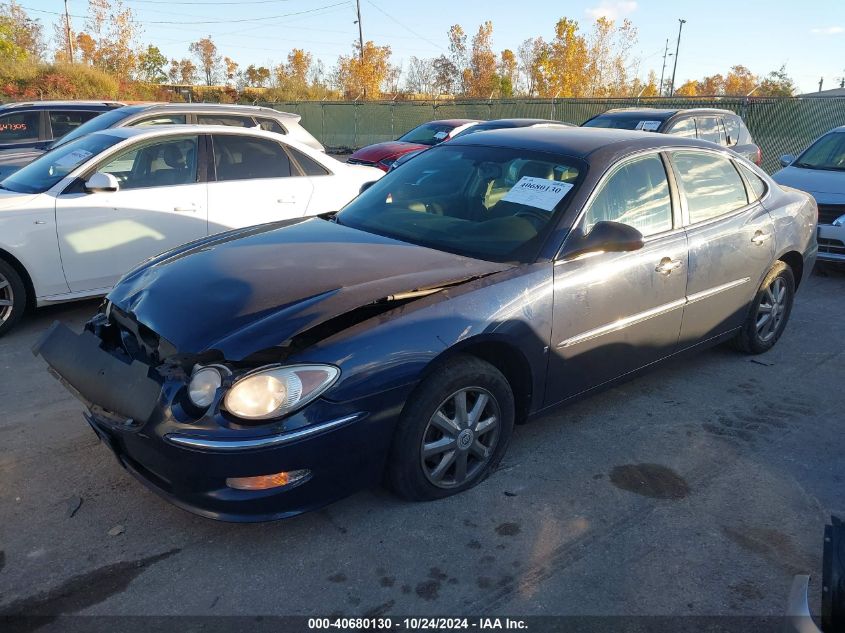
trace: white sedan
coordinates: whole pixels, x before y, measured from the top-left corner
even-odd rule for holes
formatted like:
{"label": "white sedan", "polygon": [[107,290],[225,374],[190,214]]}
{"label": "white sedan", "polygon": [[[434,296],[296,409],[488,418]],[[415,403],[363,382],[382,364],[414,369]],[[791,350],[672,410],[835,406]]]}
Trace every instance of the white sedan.
{"label": "white sedan", "polygon": [[116,128],[94,133],[56,148],[0,182],[0,336],[12,327],[28,304],[37,306],[106,294],[121,276],[140,261],[184,243],[225,230],[338,210],[359,193],[363,185],[379,179],[384,173],[376,168],[349,165],[283,136],[263,130],[180,125],[151,128]]}

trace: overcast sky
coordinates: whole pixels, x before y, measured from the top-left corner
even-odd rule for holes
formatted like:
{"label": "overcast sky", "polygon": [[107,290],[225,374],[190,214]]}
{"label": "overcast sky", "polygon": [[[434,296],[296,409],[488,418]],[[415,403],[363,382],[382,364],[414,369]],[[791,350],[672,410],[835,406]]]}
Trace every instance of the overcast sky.
{"label": "overcast sky", "polygon": [[[495,50],[516,49],[525,38],[539,35],[551,40],[555,23],[561,16],[579,20],[583,31],[595,17],[629,18],[639,30],[639,74],[644,78],[651,68],[660,76],[666,38],[673,53],[678,33],[678,18],[685,18],[678,65],[676,86],[688,79],[726,72],[732,64],[743,64],[760,76],[785,65],[803,93],[816,90],[823,75],[826,89],[838,86],[837,78],[845,75],[845,0],[806,0],[799,2],[780,0],[593,0],[568,0],[553,2],[546,0],[361,0],[364,37],[392,47],[394,63],[406,63],[411,56],[430,57],[446,52],[448,26],[459,22],[471,36],[483,20],[493,20]],[[356,37],[355,0],[124,0],[125,5],[132,8],[142,27],[141,41],[157,44],[168,57],[188,57],[188,43],[210,34],[223,55],[229,55],[243,66],[279,63],[293,46],[306,49],[332,67],[340,54],[348,54]],[[63,9],[62,0],[18,0],[45,24],[45,34],[52,38],[52,24]],[[88,0],[68,0],[72,16],[85,16]],[[74,29],[81,29],[83,19],[72,17]],[[666,72],[671,73],[671,57]]]}

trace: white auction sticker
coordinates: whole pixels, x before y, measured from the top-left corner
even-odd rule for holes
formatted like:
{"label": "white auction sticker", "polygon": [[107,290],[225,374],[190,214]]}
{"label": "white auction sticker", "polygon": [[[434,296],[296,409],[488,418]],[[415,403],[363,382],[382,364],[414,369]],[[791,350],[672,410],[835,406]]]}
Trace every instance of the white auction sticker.
{"label": "white auction sticker", "polygon": [[434,138],[438,140],[442,140],[446,138],[448,136],[448,132],[446,131],[440,131],[434,134]]}
{"label": "white auction sticker", "polygon": [[72,167],[79,164],[93,155],[93,153],[82,149],[78,149],[71,152],[62,157],[55,162],[53,166],[62,167]]}
{"label": "white auction sticker", "polygon": [[540,178],[524,176],[520,179],[501,200],[530,206],[548,211],[552,211],[573,186],[573,184]]}
{"label": "white auction sticker", "polygon": [[658,121],[647,120],[645,121],[641,121],[637,124],[636,129],[639,130],[655,132],[660,126],[662,122]]}

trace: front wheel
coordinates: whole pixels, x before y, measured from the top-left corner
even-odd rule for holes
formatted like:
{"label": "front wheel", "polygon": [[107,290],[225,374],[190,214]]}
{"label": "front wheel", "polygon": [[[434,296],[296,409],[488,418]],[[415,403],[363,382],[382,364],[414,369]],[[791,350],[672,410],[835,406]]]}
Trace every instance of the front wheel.
{"label": "front wheel", "polygon": [[782,334],[790,316],[795,294],[795,282],[791,268],[782,261],[777,261],[769,271],[752,303],[751,308],[745,322],[733,342],[735,347],[741,351],[751,354],[759,354],[770,350],[776,343]]}
{"label": "front wheel", "polygon": [[387,474],[389,483],[395,492],[409,500],[431,500],[446,497],[471,488],[484,479],[503,457],[512,433],[514,422],[514,397],[508,381],[493,365],[472,356],[459,356],[449,361],[428,377],[412,394],[400,419],[393,442]]}
{"label": "front wheel", "polygon": [[7,333],[21,317],[25,311],[27,303],[26,287],[17,271],[4,260],[0,258],[0,337]]}

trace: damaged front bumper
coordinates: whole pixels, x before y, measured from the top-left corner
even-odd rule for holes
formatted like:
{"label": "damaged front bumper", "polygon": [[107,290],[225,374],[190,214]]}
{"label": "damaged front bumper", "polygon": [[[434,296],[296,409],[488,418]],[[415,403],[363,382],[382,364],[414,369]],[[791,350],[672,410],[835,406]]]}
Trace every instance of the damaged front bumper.
{"label": "damaged front bumper", "polygon": [[[264,521],[288,517],[322,506],[380,480],[396,418],[404,401],[405,393],[392,392],[341,404],[320,398],[281,420],[258,426],[246,427],[229,418],[219,408],[221,394],[205,412],[193,410],[187,399],[187,377],[114,352],[92,330],[77,334],[56,322],[32,350],[49,364],[51,373],[88,407],[85,417],[100,439],[112,450],[121,464],[148,487],[183,509],[210,518],[231,521]],[[290,485],[263,490],[243,490],[227,486],[228,479],[264,476],[279,472],[308,471],[308,476]]]}

